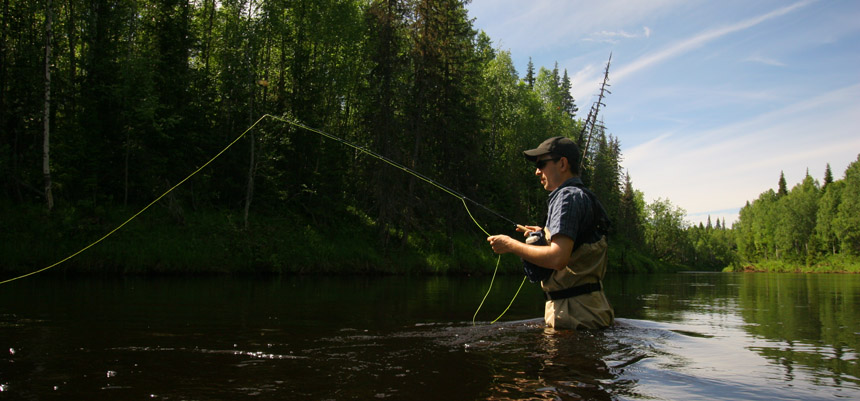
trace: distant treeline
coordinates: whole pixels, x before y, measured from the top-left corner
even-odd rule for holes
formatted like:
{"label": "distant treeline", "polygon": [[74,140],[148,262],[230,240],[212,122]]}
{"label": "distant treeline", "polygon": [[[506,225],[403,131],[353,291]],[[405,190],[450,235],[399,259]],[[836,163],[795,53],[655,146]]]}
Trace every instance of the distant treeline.
{"label": "distant treeline", "polygon": [[[780,175],[776,191],[772,189],[763,193],[755,200],[746,204],[740,211],[738,220],[729,228],[724,221],[713,224],[709,216],[707,223],[689,226],[684,223],[669,236],[648,238],[647,243],[653,245],[672,243],[651,250],[660,260],[701,269],[723,269],[729,271],[844,272],[860,272],[860,157],[848,166],[843,179],[835,181],[828,163],[822,184],[807,174],[803,181],[788,191],[784,175]],[[652,209],[666,202],[665,209],[672,210],[671,203],[659,200],[647,206],[647,215],[655,214]],[[674,217],[676,221],[683,219],[684,211],[675,208]]]}
{"label": "distant treeline", "polygon": [[[462,0],[199,0],[7,0],[3,8],[0,59],[0,198],[4,219],[3,236],[4,269],[21,270],[39,266],[61,249],[73,250],[108,230],[188,175],[265,113],[290,118],[369,148],[437,180],[521,223],[542,224],[546,195],[521,153],[550,136],[565,135],[587,146],[584,179],[600,197],[613,218],[612,249],[615,270],[639,271],[692,261],[678,252],[685,249],[683,214],[666,200],[647,205],[621,167],[620,141],[600,126],[591,140],[581,135],[582,121],[567,71],[532,66],[520,78],[508,52],[494,48],[488,35],[475,30]],[[127,244],[134,252],[93,253],[90,265],[158,264],[158,270],[195,269],[193,256],[170,262],[169,256],[190,250],[174,243],[186,236],[196,243],[210,243],[200,263],[240,263],[225,270],[280,271],[297,259],[307,266],[349,260],[352,265],[388,264],[396,272],[403,252],[365,252],[361,249],[422,249],[423,261],[410,261],[427,271],[441,259],[451,270],[465,270],[461,238],[469,237],[468,247],[488,251],[484,239],[457,200],[396,169],[315,134],[270,120],[261,123],[220,159],[161,201],[157,212]],[[472,211],[490,232],[511,232],[508,224],[478,209]],[[165,257],[149,263],[146,250],[163,252]],[[214,257],[224,243],[230,258]]]}
{"label": "distant treeline", "polygon": [[740,211],[739,220],[734,226],[738,254],[743,261],[756,265],[761,265],[772,270],[792,270],[799,266],[806,266],[813,271],[856,271],[860,263],[860,157],[848,166],[843,179],[834,181],[829,163],[822,184],[807,174],[803,181],[788,191],[783,174],[779,179],[777,191],[767,190],[751,203],[747,203]]}

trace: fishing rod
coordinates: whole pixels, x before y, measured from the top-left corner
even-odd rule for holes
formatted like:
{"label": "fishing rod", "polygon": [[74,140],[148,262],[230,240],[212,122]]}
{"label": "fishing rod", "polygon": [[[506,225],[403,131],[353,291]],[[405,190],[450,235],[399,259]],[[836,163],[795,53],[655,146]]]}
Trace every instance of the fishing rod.
{"label": "fishing rod", "polygon": [[465,202],[467,201],[479,207],[501,219],[517,227],[522,226],[492,209],[470,198],[459,192],[432,179],[421,173],[387,157],[365,147],[358,145],[336,136],[289,119],[274,116],[267,114],[261,118],[268,117],[318,134],[369,155],[390,165],[412,175]]}

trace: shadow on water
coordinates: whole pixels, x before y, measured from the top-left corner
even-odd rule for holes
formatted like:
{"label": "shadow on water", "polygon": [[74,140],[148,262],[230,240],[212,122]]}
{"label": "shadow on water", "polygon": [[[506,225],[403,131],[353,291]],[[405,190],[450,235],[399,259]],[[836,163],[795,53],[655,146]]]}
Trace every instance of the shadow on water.
{"label": "shadow on water", "polygon": [[338,278],[292,277],[276,279],[224,278],[188,279],[45,279],[24,281],[0,289],[0,399],[153,399],[172,400],[295,399],[340,400],[357,399],[550,400],[743,399],[747,400],[860,398],[856,333],[860,330],[853,291],[858,283],[824,282],[779,277],[712,275],[615,276],[607,280],[607,293],[619,317],[617,326],[603,331],[557,331],[543,327],[540,291],[528,285],[500,324],[486,324],[505,308],[519,284],[519,278],[500,278],[473,327],[470,321],[489,280],[462,278]]}

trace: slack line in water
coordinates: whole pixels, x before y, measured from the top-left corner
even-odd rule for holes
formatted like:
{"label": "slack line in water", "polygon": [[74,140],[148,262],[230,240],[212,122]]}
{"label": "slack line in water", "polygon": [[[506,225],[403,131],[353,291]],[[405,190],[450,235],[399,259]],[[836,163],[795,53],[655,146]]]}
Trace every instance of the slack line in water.
{"label": "slack line in water", "polygon": [[[514,226],[519,226],[514,221],[450,188],[439,183],[434,180],[387,157],[328,133],[285,118],[265,114],[261,117],[218,153],[196,170],[159,196],[125,221],[102,237],[78,251],[51,265],[4,281],[0,281],[0,285],[4,284],[46,271],[63,263],[75,257],[90,248],[105,240],[188,180],[201,171],[235,144],[262,121],[268,118],[312,132],[350,147],[386,163],[419,179],[445,192],[461,201],[469,216],[479,229],[488,236],[491,236],[478,222],[472,214],[466,201],[480,207]],[[477,315],[490,292],[497,272],[501,256],[499,254],[489,287],[473,317],[472,321],[473,325]],[[492,323],[498,321],[508,310],[516,298],[525,281],[525,277],[519,288],[506,309]]]}

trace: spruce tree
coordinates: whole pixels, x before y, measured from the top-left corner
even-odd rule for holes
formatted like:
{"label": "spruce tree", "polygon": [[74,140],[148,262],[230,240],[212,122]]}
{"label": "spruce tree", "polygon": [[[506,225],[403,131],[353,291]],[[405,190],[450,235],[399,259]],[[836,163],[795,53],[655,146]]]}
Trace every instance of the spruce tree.
{"label": "spruce tree", "polygon": [[629,174],[625,174],[625,179],[618,207],[616,220],[613,222],[617,236],[626,249],[632,248],[637,249],[641,248],[644,244],[643,228],[642,222],[645,217],[644,202],[641,198],[641,192],[638,193],[634,188]]}
{"label": "spruce tree", "polygon": [[784,172],[781,171],[779,180],[778,185],[777,197],[782,197],[788,194],[786,181],[784,176]]}
{"label": "spruce tree", "polygon": [[531,90],[534,86],[535,80],[535,72],[534,65],[530,56],[529,61],[527,67],[527,71],[525,79],[525,82]]}
{"label": "spruce tree", "polygon": [[830,165],[831,164],[827,163],[825,172],[824,176],[824,180],[822,188],[822,190],[826,189],[829,184],[833,183],[833,177]]}
{"label": "spruce tree", "polygon": [[578,109],[576,105],[573,97],[571,93],[572,85],[570,78],[569,78],[567,70],[565,68],[561,84],[561,102],[562,110],[568,114],[572,119],[575,118]]}
{"label": "spruce tree", "polygon": [[[412,52],[414,85],[412,89],[412,102],[409,116],[414,145],[411,157],[418,171],[429,171],[436,176],[449,177],[448,183],[454,188],[465,188],[474,187],[476,175],[462,173],[481,171],[481,162],[474,157],[481,150],[480,121],[476,100],[481,76],[480,72],[481,64],[474,47],[477,33],[468,19],[464,1],[459,0],[420,0],[416,4],[412,35],[414,39]],[[451,209],[447,198],[441,202],[442,194],[437,193],[426,201],[444,203],[419,205],[429,211],[439,212],[444,222],[452,224],[458,220],[453,216],[461,212],[460,208]]]}
{"label": "spruce tree", "polygon": [[[405,22],[408,10],[401,0],[375,0],[365,12],[365,23],[372,34],[368,36],[365,49],[371,68],[367,76],[368,84],[363,94],[362,114],[367,135],[365,142],[371,143],[380,153],[401,159],[408,153],[409,143],[399,133],[404,131],[404,103],[402,99],[407,98],[409,67],[409,61],[406,55],[408,47],[408,28]],[[358,198],[368,203],[361,206],[367,209],[375,206],[383,239],[387,241],[390,234],[389,225],[402,226],[413,217],[408,209],[401,206],[408,203],[403,199],[405,192],[396,190],[408,185],[407,176],[393,169],[375,168],[377,160],[359,160],[361,169],[368,175],[365,181],[370,183],[369,190],[374,196]]]}

